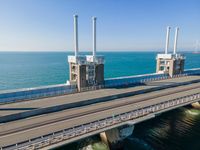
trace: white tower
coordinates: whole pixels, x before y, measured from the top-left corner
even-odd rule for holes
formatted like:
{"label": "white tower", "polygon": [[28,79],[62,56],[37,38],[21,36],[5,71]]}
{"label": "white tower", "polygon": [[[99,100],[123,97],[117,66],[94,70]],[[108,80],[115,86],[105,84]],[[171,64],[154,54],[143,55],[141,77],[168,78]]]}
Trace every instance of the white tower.
{"label": "white tower", "polygon": [[96,22],[97,18],[95,17],[93,17],[92,19],[93,33],[92,31],[93,35],[93,54],[91,55],[86,56],[87,62],[87,76],[88,86],[101,85],[105,84],[104,83],[104,57],[100,55],[96,55]]}
{"label": "white tower", "polygon": [[177,27],[175,31],[174,47],[173,54],[169,53],[168,54],[169,43],[170,31],[170,27],[167,27],[166,43],[165,48],[165,53],[163,54],[158,54],[156,60],[157,58],[157,63],[156,72],[159,73],[165,73],[170,75],[171,77],[176,74],[180,74],[183,73],[184,69],[184,65],[185,57],[182,55],[181,54],[177,54],[177,46],[178,34],[179,28]]}
{"label": "white tower", "polygon": [[92,21],[93,19],[93,56],[95,59],[96,53],[96,22],[97,18],[95,17],[93,17]]}
{"label": "white tower", "polygon": [[176,55],[177,53],[177,47],[178,33],[179,29],[180,28],[176,27],[175,34],[174,43],[174,47],[173,54]]}
{"label": "white tower", "polygon": [[166,41],[165,50],[165,54],[168,54],[169,41],[170,31],[171,27],[168,26],[167,28]]}
{"label": "white tower", "polygon": [[86,77],[86,57],[84,56],[79,55],[78,50],[79,46],[78,48],[78,15],[74,15],[74,47],[75,55],[73,56],[68,56],[69,68],[70,79],[69,83],[72,84],[76,84],[79,91],[83,88],[87,86]]}

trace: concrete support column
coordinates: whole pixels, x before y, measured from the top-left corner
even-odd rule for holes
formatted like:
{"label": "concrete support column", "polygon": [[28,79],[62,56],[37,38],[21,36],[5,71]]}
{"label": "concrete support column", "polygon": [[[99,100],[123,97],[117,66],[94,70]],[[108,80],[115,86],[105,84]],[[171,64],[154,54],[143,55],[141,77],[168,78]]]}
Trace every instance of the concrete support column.
{"label": "concrete support column", "polygon": [[160,59],[157,59],[156,69],[156,73],[158,73],[160,70]]}
{"label": "concrete support column", "polygon": [[102,142],[106,143],[105,144],[109,145],[110,149],[119,149],[123,147],[123,140],[129,136],[132,135],[134,129],[134,125],[128,125],[124,126],[116,128],[111,129],[106,131],[102,133],[100,133],[100,135]]}
{"label": "concrete support column", "polygon": [[103,133],[100,133],[100,137],[102,142],[107,145],[108,149],[110,147],[109,144],[107,137],[105,132],[101,132]]}
{"label": "concrete support column", "polygon": [[200,103],[198,102],[193,103],[191,104],[193,108],[200,109]]}

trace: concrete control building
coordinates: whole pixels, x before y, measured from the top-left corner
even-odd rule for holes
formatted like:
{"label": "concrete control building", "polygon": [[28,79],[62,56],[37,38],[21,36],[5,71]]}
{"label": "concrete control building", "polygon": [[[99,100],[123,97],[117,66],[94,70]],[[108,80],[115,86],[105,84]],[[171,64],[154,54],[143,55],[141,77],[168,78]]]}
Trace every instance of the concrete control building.
{"label": "concrete control building", "polygon": [[93,53],[94,54],[85,56],[86,55],[79,55],[78,52],[78,16],[76,15],[74,15],[74,41],[75,55],[73,56],[68,56],[70,80],[67,82],[70,84],[76,84],[79,91],[80,91],[85,88],[93,86],[100,86],[104,84],[104,56],[96,55],[96,17],[93,17]]}
{"label": "concrete control building", "polygon": [[168,74],[172,77],[174,75],[183,73],[184,69],[184,65],[185,59],[184,55],[180,54],[177,54],[177,46],[178,34],[179,28],[177,27],[175,32],[175,36],[174,47],[173,54],[169,53],[168,54],[169,41],[170,31],[170,27],[167,27],[166,44],[165,49],[165,53],[163,54],[158,54],[156,60],[157,58],[157,62],[156,71],[158,73],[163,73]]}

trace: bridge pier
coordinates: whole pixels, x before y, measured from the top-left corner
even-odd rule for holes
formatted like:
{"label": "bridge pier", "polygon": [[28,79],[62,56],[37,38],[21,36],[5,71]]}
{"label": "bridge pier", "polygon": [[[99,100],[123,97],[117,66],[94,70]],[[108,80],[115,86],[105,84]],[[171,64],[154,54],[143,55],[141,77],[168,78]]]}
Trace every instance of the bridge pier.
{"label": "bridge pier", "polygon": [[127,125],[120,127],[111,129],[104,132],[100,133],[100,137],[102,141],[103,142],[111,149],[118,150],[116,149],[121,149],[123,147],[123,143],[122,141],[133,133],[134,127],[134,125]]}
{"label": "bridge pier", "polygon": [[195,108],[200,109],[200,102],[196,102],[191,104],[193,108]]}

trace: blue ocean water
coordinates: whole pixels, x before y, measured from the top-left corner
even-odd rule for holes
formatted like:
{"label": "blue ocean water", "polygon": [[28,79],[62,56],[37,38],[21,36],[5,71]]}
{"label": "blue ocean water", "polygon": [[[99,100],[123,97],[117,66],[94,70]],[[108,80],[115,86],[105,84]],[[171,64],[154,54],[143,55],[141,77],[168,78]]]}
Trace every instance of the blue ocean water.
{"label": "blue ocean water", "polygon": [[[68,73],[69,70],[67,60],[67,55],[73,55],[73,52],[0,52],[0,90],[14,89],[23,88],[33,87],[56,84],[65,83],[68,78],[69,78]],[[155,72],[155,68],[156,64],[155,58],[157,53],[155,52],[102,52],[98,54],[105,56],[105,77],[107,78],[123,76],[142,74],[147,73],[151,73]],[[186,69],[200,67],[200,63],[199,54],[185,53],[186,58],[187,58],[185,67]],[[82,53],[85,54],[90,54],[88,53]]]}

